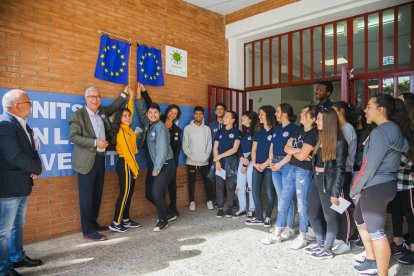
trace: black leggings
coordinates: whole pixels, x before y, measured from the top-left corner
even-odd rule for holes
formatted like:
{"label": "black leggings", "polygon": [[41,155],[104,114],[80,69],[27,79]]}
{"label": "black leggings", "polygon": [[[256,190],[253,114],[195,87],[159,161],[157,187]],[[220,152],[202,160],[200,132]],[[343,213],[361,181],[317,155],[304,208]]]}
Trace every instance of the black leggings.
{"label": "black leggings", "polygon": [[201,171],[201,176],[204,184],[204,188],[207,202],[212,200],[212,193],[211,184],[209,180],[208,182],[207,175],[207,174],[210,168],[208,164],[204,166],[199,166],[187,165],[188,179],[188,184],[189,196],[190,202],[194,201],[195,196],[195,186],[197,170]]}
{"label": "black leggings", "polygon": [[224,191],[226,186],[227,196],[227,208],[229,209],[233,209],[235,191],[234,176],[228,177],[226,177],[225,181],[224,179],[218,176],[216,176],[216,190],[217,202],[218,208],[223,208],[224,202]]}
{"label": "black leggings", "polygon": [[398,191],[395,197],[391,203],[392,209],[392,217],[393,233],[394,237],[403,237],[403,216],[405,216],[407,220],[408,227],[408,231],[412,240],[412,244],[414,244],[414,188],[406,190]]}
{"label": "black leggings", "polygon": [[122,219],[130,219],[129,212],[131,203],[131,199],[134,191],[135,183],[135,179],[133,179],[133,175],[131,170],[129,166],[125,162],[124,157],[119,157],[116,165],[116,169],[119,179],[120,191],[115,207],[114,221],[121,224]]}
{"label": "black leggings", "polygon": [[177,185],[176,181],[177,171],[177,167],[176,165],[175,170],[174,176],[171,180],[168,185],[168,190],[170,201],[169,207],[172,211],[177,212]]}
{"label": "black leggings", "polygon": [[354,218],[358,226],[365,223],[369,234],[372,240],[377,240],[382,238],[386,236],[384,229],[384,226],[387,212],[386,211],[388,203],[394,198],[397,192],[397,186],[396,181],[392,181],[383,183],[372,186],[362,191],[361,191],[359,200],[357,200],[356,207],[354,213]]}

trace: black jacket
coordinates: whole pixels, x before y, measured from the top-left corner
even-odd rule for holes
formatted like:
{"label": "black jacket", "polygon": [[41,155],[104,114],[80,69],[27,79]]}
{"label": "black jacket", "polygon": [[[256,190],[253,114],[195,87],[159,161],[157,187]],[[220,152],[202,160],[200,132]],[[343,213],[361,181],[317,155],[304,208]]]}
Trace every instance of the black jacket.
{"label": "black jacket", "polygon": [[[324,193],[330,193],[334,197],[338,198],[341,194],[344,180],[345,173],[346,161],[348,153],[348,145],[345,139],[342,137],[337,140],[336,151],[336,159],[329,161],[324,161],[324,168],[325,172],[323,175],[323,184],[322,182]],[[313,168],[315,168],[317,157],[315,154],[313,157]]]}

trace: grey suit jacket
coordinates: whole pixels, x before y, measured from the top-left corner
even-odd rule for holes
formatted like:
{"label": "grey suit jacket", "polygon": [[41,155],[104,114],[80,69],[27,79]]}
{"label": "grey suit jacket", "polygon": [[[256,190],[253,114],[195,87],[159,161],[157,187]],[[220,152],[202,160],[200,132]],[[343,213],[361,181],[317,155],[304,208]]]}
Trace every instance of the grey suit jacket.
{"label": "grey suit jacket", "polygon": [[[87,174],[92,168],[95,160],[96,152],[95,140],[96,136],[86,108],[84,107],[71,114],[69,119],[70,129],[70,141],[74,144],[74,148],[72,156],[72,168],[79,173],[83,174]],[[117,111],[127,100],[123,97],[120,96],[112,102],[109,106],[105,107],[99,106],[99,113],[103,119],[106,130],[107,128],[108,120],[107,118]]]}

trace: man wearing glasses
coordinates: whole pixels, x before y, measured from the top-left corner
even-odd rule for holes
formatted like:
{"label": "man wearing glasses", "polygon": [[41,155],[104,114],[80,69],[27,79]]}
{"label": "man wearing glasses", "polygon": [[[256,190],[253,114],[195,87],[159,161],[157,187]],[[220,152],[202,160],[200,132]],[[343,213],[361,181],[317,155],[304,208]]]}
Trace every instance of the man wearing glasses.
{"label": "man wearing glasses", "polygon": [[10,90],[4,94],[2,99],[3,113],[0,118],[0,275],[21,275],[13,268],[24,267],[32,267],[42,265],[42,260],[28,258],[23,250],[23,225],[25,221],[27,198],[31,193],[34,179],[42,173],[42,164],[38,153],[36,149],[32,130],[27,123],[27,118],[30,116],[32,104],[27,94],[21,90]]}
{"label": "man wearing glasses", "polygon": [[112,129],[111,124],[108,118],[119,109],[126,100],[128,93],[127,89],[107,107],[101,107],[101,95],[100,90],[96,87],[88,87],[85,92],[86,106],[78,110],[71,115],[69,120],[70,128],[70,141],[74,144],[74,148],[72,158],[72,168],[78,172],[78,183],[80,214],[83,237],[88,240],[97,241],[106,240],[106,237],[98,232],[107,230],[107,227],[99,225],[97,221],[99,213],[104,182],[105,168],[105,152],[111,140],[109,136]]}

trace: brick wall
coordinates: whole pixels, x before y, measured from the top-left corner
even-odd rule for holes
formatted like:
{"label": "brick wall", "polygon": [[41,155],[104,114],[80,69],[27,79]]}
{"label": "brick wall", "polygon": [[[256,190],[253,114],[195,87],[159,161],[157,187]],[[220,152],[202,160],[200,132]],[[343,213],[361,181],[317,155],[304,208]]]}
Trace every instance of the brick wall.
{"label": "brick wall", "polygon": [[228,24],[247,18],[267,11],[279,8],[286,5],[299,1],[300,0],[265,0],[267,1],[260,2],[254,5],[247,7],[243,9],[229,14],[225,16],[225,23]]}
{"label": "brick wall", "polygon": [[[165,75],[165,86],[157,88],[148,87],[153,99],[158,102],[192,106],[196,105],[207,106],[207,84],[227,86],[227,46],[224,35],[224,18],[218,14],[187,4],[180,0],[108,0],[104,1],[92,0],[81,1],[71,0],[59,1],[37,0],[0,0],[0,87],[49,92],[83,95],[85,88],[92,85],[100,87],[104,97],[115,98],[122,86],[99,80],[93,77],[99,42],[98,30],[104,30],[126,37],[130,37],[157,44],[174,46],[188,51],[188,78]],[[33,192],[29,199],[24,239],[27,243],[51,238],[80,230],[78,197],[76,176],[37,179]],[[118,193],[117,177],[115,173],[107,173],[100,217],[100,223],[109,223],[112,219],[115,200]],[[144,187],[145,171],[141,171],[132,201],[131,216],[139,221],[140,217],[155,213],[155,208],[148,204],[144,197]],[[186,208],[188,199],[185,166],[178,169],[178,199],[179,207]],[[131,50],[132,57],[131,76],[135,80],[135,45]],[[198,184],[196,200],[204,202],[203,188]],[[163,61],[165,67],[165,48],[162,47]]]}

